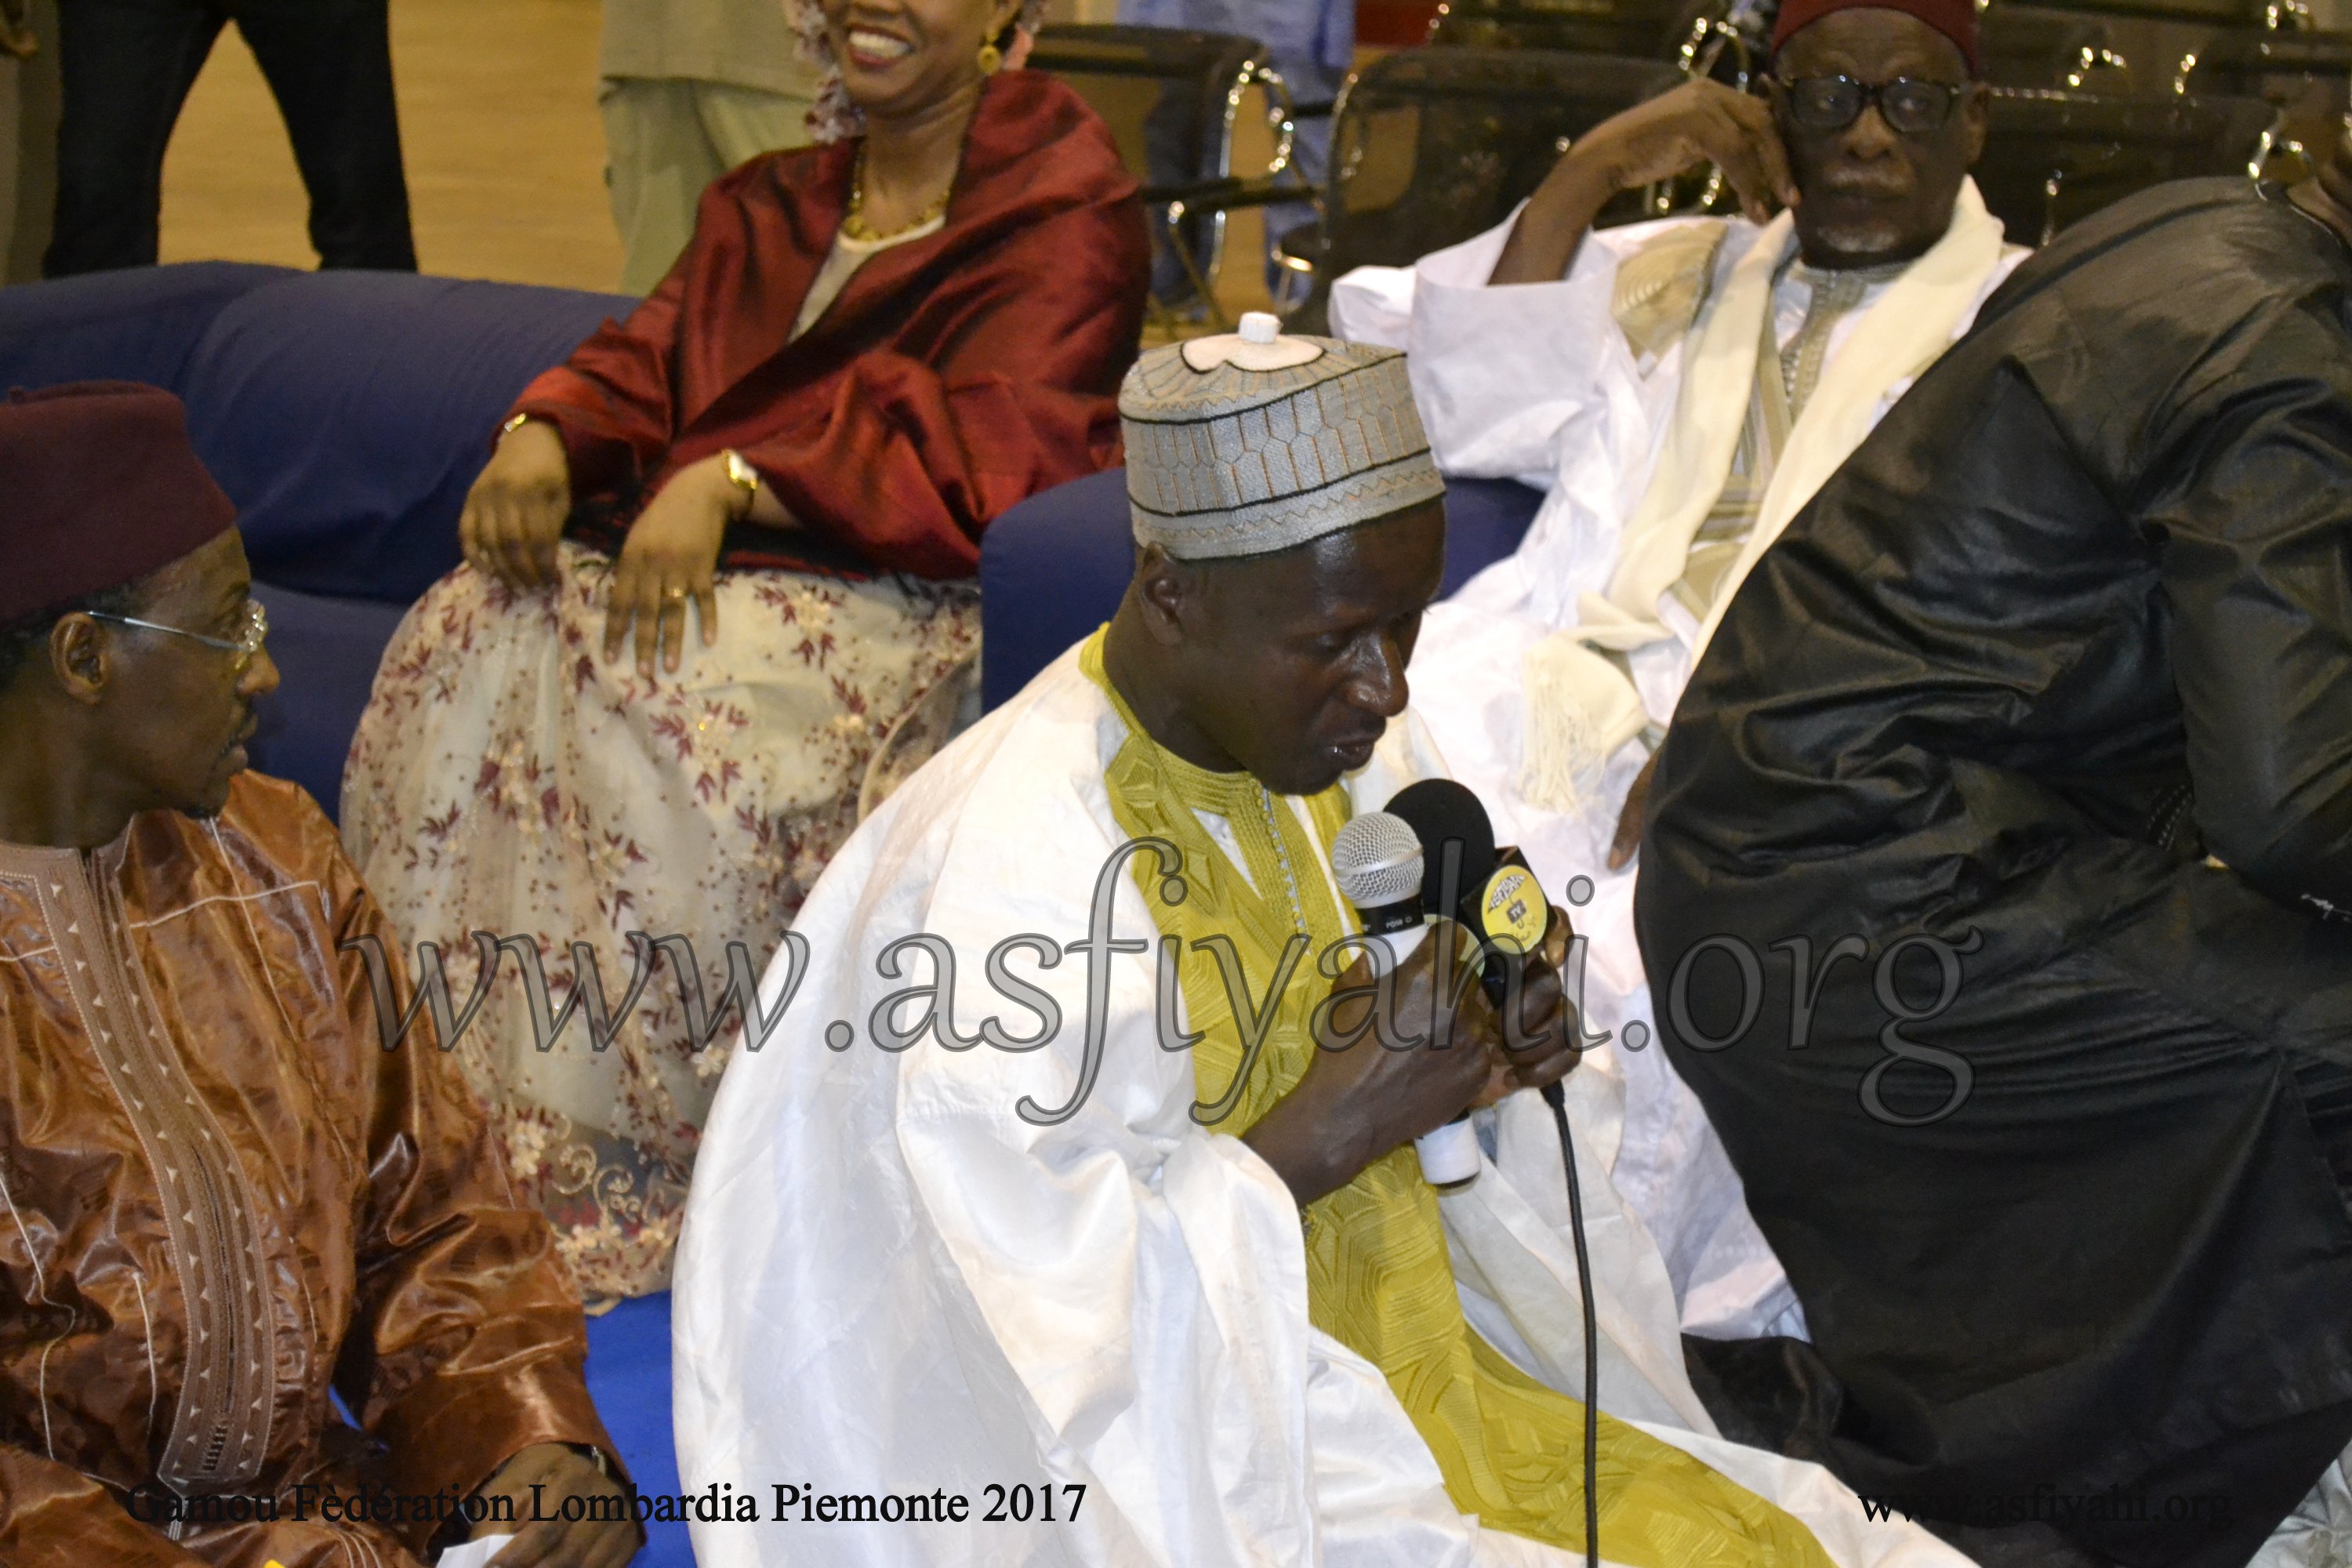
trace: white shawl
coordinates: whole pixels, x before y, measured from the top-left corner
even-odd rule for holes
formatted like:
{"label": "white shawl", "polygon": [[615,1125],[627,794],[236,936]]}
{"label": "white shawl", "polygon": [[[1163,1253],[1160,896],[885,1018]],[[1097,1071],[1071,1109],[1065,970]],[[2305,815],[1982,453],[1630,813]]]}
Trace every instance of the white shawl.
{"label": "white shawl", "polygon": [[[1594,649],[1625,652],[1674,636],[1660,617],[1659,601],[1685,571],[1691,545],[1727,479],[1752,395],[1765,313],[1771,309],[1773,280],[1794,244],[1792,223],[1785,213],[1768,226],[1703,308],[1686,347],[1677,405],[1647,489],[1626,524],[1608,593],[1580,595],[1578,624],[1537,643],[1526,658],[1528,739],[1522,792],[1534,805],[1571,811],[1610,755],[1643,729],[1647,716],[1627,675]],[[1734,569],[1724,580],[1691,651],[1694,666],[1739,584],[1788,523],[1870,431],[1874,412],[1892,388],[1918,374],[1946,350],[2002,258],[2002,229],[1969,180],[1960,187],[1948,232],[1858,316],[1850,340],[1833,358],[1775,463],[1755,524]]]}

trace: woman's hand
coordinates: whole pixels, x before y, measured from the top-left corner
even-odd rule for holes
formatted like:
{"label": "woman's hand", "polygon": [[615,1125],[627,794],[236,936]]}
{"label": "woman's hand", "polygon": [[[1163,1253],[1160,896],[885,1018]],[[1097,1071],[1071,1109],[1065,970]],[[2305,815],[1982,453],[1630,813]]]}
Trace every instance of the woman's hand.
{"label": "woman's hand", "polygon": [[460,542],[466,559],[474,567],[521,590],[548,586],[556,580],[559,541],[572,505],[566,450],[553,426],[531,419],[505,433],[468,493],[459,521]]}
{"label": "woman's hand", "polygon": [[715,456],[677,472],[634,523],[609,579],[604,657],[617,660],[634,628],[639,672],[647,679],[655,677],[657,645],[665,671],[674,674],[679,668],[688,598],[696,605],[703,646],[712,645],[718,630],[714,576],[726,526],[743,513],[750,497],[728,479],[723,457]]}
{"label": "woman's hand", "polygon": [[1573,142],[1522,211],[1490,280],[1496,284],[1554,281],[1564,276],[1585,233],[1610,198],[1708,163],[1718,166],[1752,222],[1767,222],[1774,205],[1794,206],[1799,195],[1770,108],[1764,100],[1711,81],[1692,81],[1614,116]]}

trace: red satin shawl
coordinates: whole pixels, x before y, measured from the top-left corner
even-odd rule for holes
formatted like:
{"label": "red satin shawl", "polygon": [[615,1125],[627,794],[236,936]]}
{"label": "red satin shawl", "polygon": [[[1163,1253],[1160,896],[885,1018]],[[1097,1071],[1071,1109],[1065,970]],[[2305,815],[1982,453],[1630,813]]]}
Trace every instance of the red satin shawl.
{"label": "red satin shawl", "polygon": [[728,447],[738,449],[762,475],[802,529],[731,531],[722,564],[901,571],[934,579],[972,575],[986,523],[1024,498],[1120,461],[1116,389],[1136,353],[1149,276],[1149,247],[1135,182],[1120,163],[1109,131],[1070,88],[1025,69],[991,79],[972,121],[941,231],[875,255],[799,341],[789,333],[846,211],[857,142],[765,155],[720,178],[703,195],[691,244],[662,285],[623,322],[607,322],[561,366],[537,377],[513,406],[558,425],[569,452],[580,535],[607,545],[672,472]]}

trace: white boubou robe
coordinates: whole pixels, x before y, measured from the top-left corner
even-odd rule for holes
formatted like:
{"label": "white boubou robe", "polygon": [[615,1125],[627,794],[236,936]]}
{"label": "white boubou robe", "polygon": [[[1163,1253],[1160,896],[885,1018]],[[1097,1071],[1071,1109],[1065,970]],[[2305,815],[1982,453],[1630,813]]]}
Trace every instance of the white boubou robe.
{"label": "white boubou robe", "polygon": [[[1634,868],[1610,873],[1605,862],[1628,789],[1675,705],[1714,616],[1700,622],[1669,592],[1724,477],[1750,404],[1765,310],[1782,347],[1802,326],[1811,290],[1786,274],[1795,241],[1786,215],[1761,227],[1736,217],[1668,219],[1591,232],[1559,283],[1488,287],[1516,215],[1498,228],[1403,268],[1358,268],[1334,285],[1331,313],[1339,336],[1403,348],[1436,458],[1447,475],[1514,478],[1548,492],[1522,546],[1428,613],[1410,671],[1416,702],[1447,768],[1486,802],[1502,841],[1519,844],[1556,900],[1578,876],[1591,879],[1592,900],[1570,913],[1591,948],[1583,998],[1591,1029],[1610,1031],[1627,1100],[1613,1183],[1663,1249],[1688,1331],[1722,1338],[1804,1332],[1801,1311],[1703,1110],[1659,1049],[1632,911]],[[1820,376],[1772,469],[1753,531],[1713,606],[1717,616],[1756,558],[1929,363],[1966,331],[1984,300],[2029,252],[2005,244],[1969,182],[1945,239],[1891,281],[1874,285],[1831,332]],[[1530,728],[1530,706],[1556,726],[1566,714],[1580,754],[1531,759],[1549,747]],[[1648,1045],[1625,1050],[1629,1021]]]}
{"label": "white boubou robe", "polygon": [[[1072,652],[928,764],[864,824],[825,872],[795,923],[809,957],[795,994],[789,942],[763,985],[762,1008],[791,1005],[761,1048],[738,1048],[706,1131],[676,1270],[676,1425],[685,1488],[756,1492],[762,1522],[696,1524],[693,1545],[704,1568],[823,1562],[831,1568],[967,1563],[1360,1568],[1578,1563],[1582,1558],[1481,1527],[1450,1504],[1433,1455],[1375,1367],[1310,1326],[1299,1210],[1283,1182],[1240,1140],[1194,1125],[1192,1058],[1162,1047],[1155,1021],[1156,927],[1124,861],[1104,774],[1127,733]],[[1664,1264],[1605,1180],[1623,1084],[1591,1062],[1569,1079],[1595,1278],[1602,1405],[1802,1521],[1841,1568],[1958,1568],[1964,1560],[1912,1525],[1875,1521],[1825,1471],[1721,1439],[1686,1380]],[[1520,1368],[1574,1398],[1582,1386],[1581,1327],[1559,1143],[1541,1098],[1523,1092],[1494,1112],[1493,1155],[1475,1185],[1443,1205],[1467,1320]],[[772,1518],[777,1485],[828,1495],[968,1497],[977,1516],[997,1488],[1025,1487],[1024,1516],[993,1522],[806,1523]],[[993,1015],[1007,1044],[880,1049],[872,1018],[892,994],[940,982],[936,956],[898,943],[920,932],[954,956],[954,1027],[970,1037]],[[1376,805],[1430,762],[1407,720],[1350,790]],[[999,973],[1041,996],[988,979],[991,952],[1026,933]],[[1023,1100],[1077,1110],[1053,1126],[1023,1119]],[[1095,931],[1128,951],[1082,946]]]}

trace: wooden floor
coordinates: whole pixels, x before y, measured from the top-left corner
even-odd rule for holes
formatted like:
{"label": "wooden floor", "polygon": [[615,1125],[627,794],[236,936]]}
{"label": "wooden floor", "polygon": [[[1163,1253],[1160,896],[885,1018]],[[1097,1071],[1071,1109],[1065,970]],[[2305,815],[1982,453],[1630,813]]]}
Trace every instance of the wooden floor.
{"label": "wooden floor", "polygon": [[[617,280],[622,255],[604,195],[603,135],[595,101],[599,15],[598,0],[395,0],[392,7],[395,75],[420,265],[434,273],[610,289]],[[232,29],[224,34],[189,100],[166,159],[162,237],[163,259],[225,258],[314,265],[304,228],[305,200],[281,121],[250,53]]]}
{"label": "wooden floor", "polygon": [[[601,289],[616,287],[622,254],[605,195],[604,135],[596,106],[599,0],[393,0],[395,78],[420,267],[431,273]],[[304,230],[305,201],[284,130],[251,54],[231,28],[224,34],[189,100],[166,158],[162,237],[163,260],[218,258],[315,265]],[[1233,222],[1219,295],[1230,311],[1263,304],[1265,293],[1253,260],[1262,230],[1253,212]],[[1236,150],[1237,169],[1263,167],[1265,137],[1245,115]]]}

